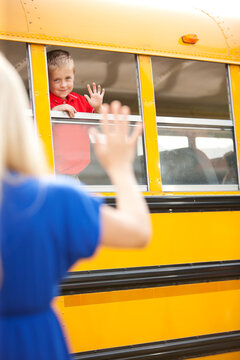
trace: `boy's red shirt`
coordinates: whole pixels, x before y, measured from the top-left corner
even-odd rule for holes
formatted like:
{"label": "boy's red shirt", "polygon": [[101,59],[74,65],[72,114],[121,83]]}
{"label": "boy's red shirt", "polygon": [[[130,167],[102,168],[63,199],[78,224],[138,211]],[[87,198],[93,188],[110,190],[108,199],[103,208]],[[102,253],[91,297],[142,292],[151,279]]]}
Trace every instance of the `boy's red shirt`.
{"label": "boy's red shirt", "polygon": [[[82,171],[90,162],[90,144],[87,125],[73,124],[53,124],[52,130],[53,134],[54,157],[55,163],[55,169],[57,173],[72,175],[74,175]],[[68,104],[74,107],[77,112],[85,112],[92,113],[94,110],[87,101],[84,96],[71,92],[66,99],[62,99],[50,93],[50,105],[51,109],[59,105]]]}
{"label": "boy's red shirt", "polygon": [[72,106],[76,109],[77,112],[83,112],[92,113],[94,110],[87,101],[85,97],[76,93],[72,92],[68,95],[66,99],[62,99],[56,96],[50,92],[50,105],[51,109],[56,106],[64,104],[68,104]]}

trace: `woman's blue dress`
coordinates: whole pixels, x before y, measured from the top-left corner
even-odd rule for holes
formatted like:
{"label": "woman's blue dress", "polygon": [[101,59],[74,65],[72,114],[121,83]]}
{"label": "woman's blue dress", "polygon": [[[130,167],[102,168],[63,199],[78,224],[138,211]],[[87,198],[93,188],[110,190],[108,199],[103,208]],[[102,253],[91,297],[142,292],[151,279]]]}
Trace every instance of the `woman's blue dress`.
{"label": "woman's blue dress", "polygon": [[19,176],[15,175],[11,177],[14,181],[3,181],[1,195],[0,238],[2,268],[3,268],[2,284],[0,286],[0,360],[65,360],[70,359],[60,325],[50,305],[53,297],[57,295],[57,286],[71,265],[78,259],[91,256],[94,252],[99,242],[100,234],[100,226],[99,211],[102,201],[90,196],[78,185],[65,179],[61,179],[57,182],[49,179],[39,180],[32,178],[27,178],[15,183]]}

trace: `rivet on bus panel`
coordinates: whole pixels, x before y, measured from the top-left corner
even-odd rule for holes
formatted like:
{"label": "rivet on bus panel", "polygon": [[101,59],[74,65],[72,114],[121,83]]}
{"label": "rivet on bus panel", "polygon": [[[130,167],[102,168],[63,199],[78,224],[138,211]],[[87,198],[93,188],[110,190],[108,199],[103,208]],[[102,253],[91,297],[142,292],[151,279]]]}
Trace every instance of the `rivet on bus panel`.
{"label": "rivet on bus panel", "polygon": [[183,43],[192,44],[196,44],[199,40],[198,36],[195,34],[186,34],[188,35],[183,35],[182,38]]}

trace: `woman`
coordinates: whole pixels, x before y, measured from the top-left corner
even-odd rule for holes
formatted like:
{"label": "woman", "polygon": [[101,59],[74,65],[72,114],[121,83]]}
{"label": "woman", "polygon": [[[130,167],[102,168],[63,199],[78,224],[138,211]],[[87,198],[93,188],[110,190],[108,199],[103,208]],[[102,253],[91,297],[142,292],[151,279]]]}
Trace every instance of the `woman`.
{"label": "woman", "polygon": [[[51,300],[57,293],[57,286],[69,268],[78,259],[91,256],[99,245],[122,247],[141,247],[147,244],[151,235],[151,227],[146,205],[137,188],[132,166],[137,139],[141,132],[141,128],[137,126],[131,136],[127,135],[129,130],[127,121],[128,109],[115,102],[103,108],[103,118],[101,122],[102,135],[94,128],[91,133],[95,140],[96,155],[115,186],[118,197],[116,208],[112,208],[86,193],[83,188],[71,181],[64,178],[56,179],[48,174],[49,170],[40,144],[34,133],[32,122],[24,115],[27,104],[24,87],[17,73],[4,58],[0,56],[0,132],[1,224],[0,231],[1,259],[0,316],[0,360],[54,360],[69,359],[68,351],[57,319],[51,307]],[[114,126],[108,126],[108,112],[114,114]],[[119,119],[120,112],[123,119]]]}

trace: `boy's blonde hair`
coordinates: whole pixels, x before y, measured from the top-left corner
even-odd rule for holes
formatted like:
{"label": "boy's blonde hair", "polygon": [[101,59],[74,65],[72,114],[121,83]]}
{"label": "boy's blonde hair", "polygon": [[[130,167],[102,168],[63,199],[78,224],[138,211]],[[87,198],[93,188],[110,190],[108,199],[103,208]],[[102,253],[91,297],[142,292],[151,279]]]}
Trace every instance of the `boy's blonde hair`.
{"label": "boy's blonde hair", "polygon": [[29,102],[27,98],[26,91],[21,79],[14,67],[0,54],[0,181],[11,170],[16,171],[21,174],[36,176],[40,176],[50,172],[47,163],[43,148],[37,136],[33,121],[26,113],[26,111],[29,107]]}
{"label": "boy's blonde hair", "polygon": [[74,71],[74,62],[69,52],[65,50],[57,49],[59,50],[53,50],[48,52],[47,55],[47,59],[48,69],[50,69],[63,66],[67,64],[71,64]]}

